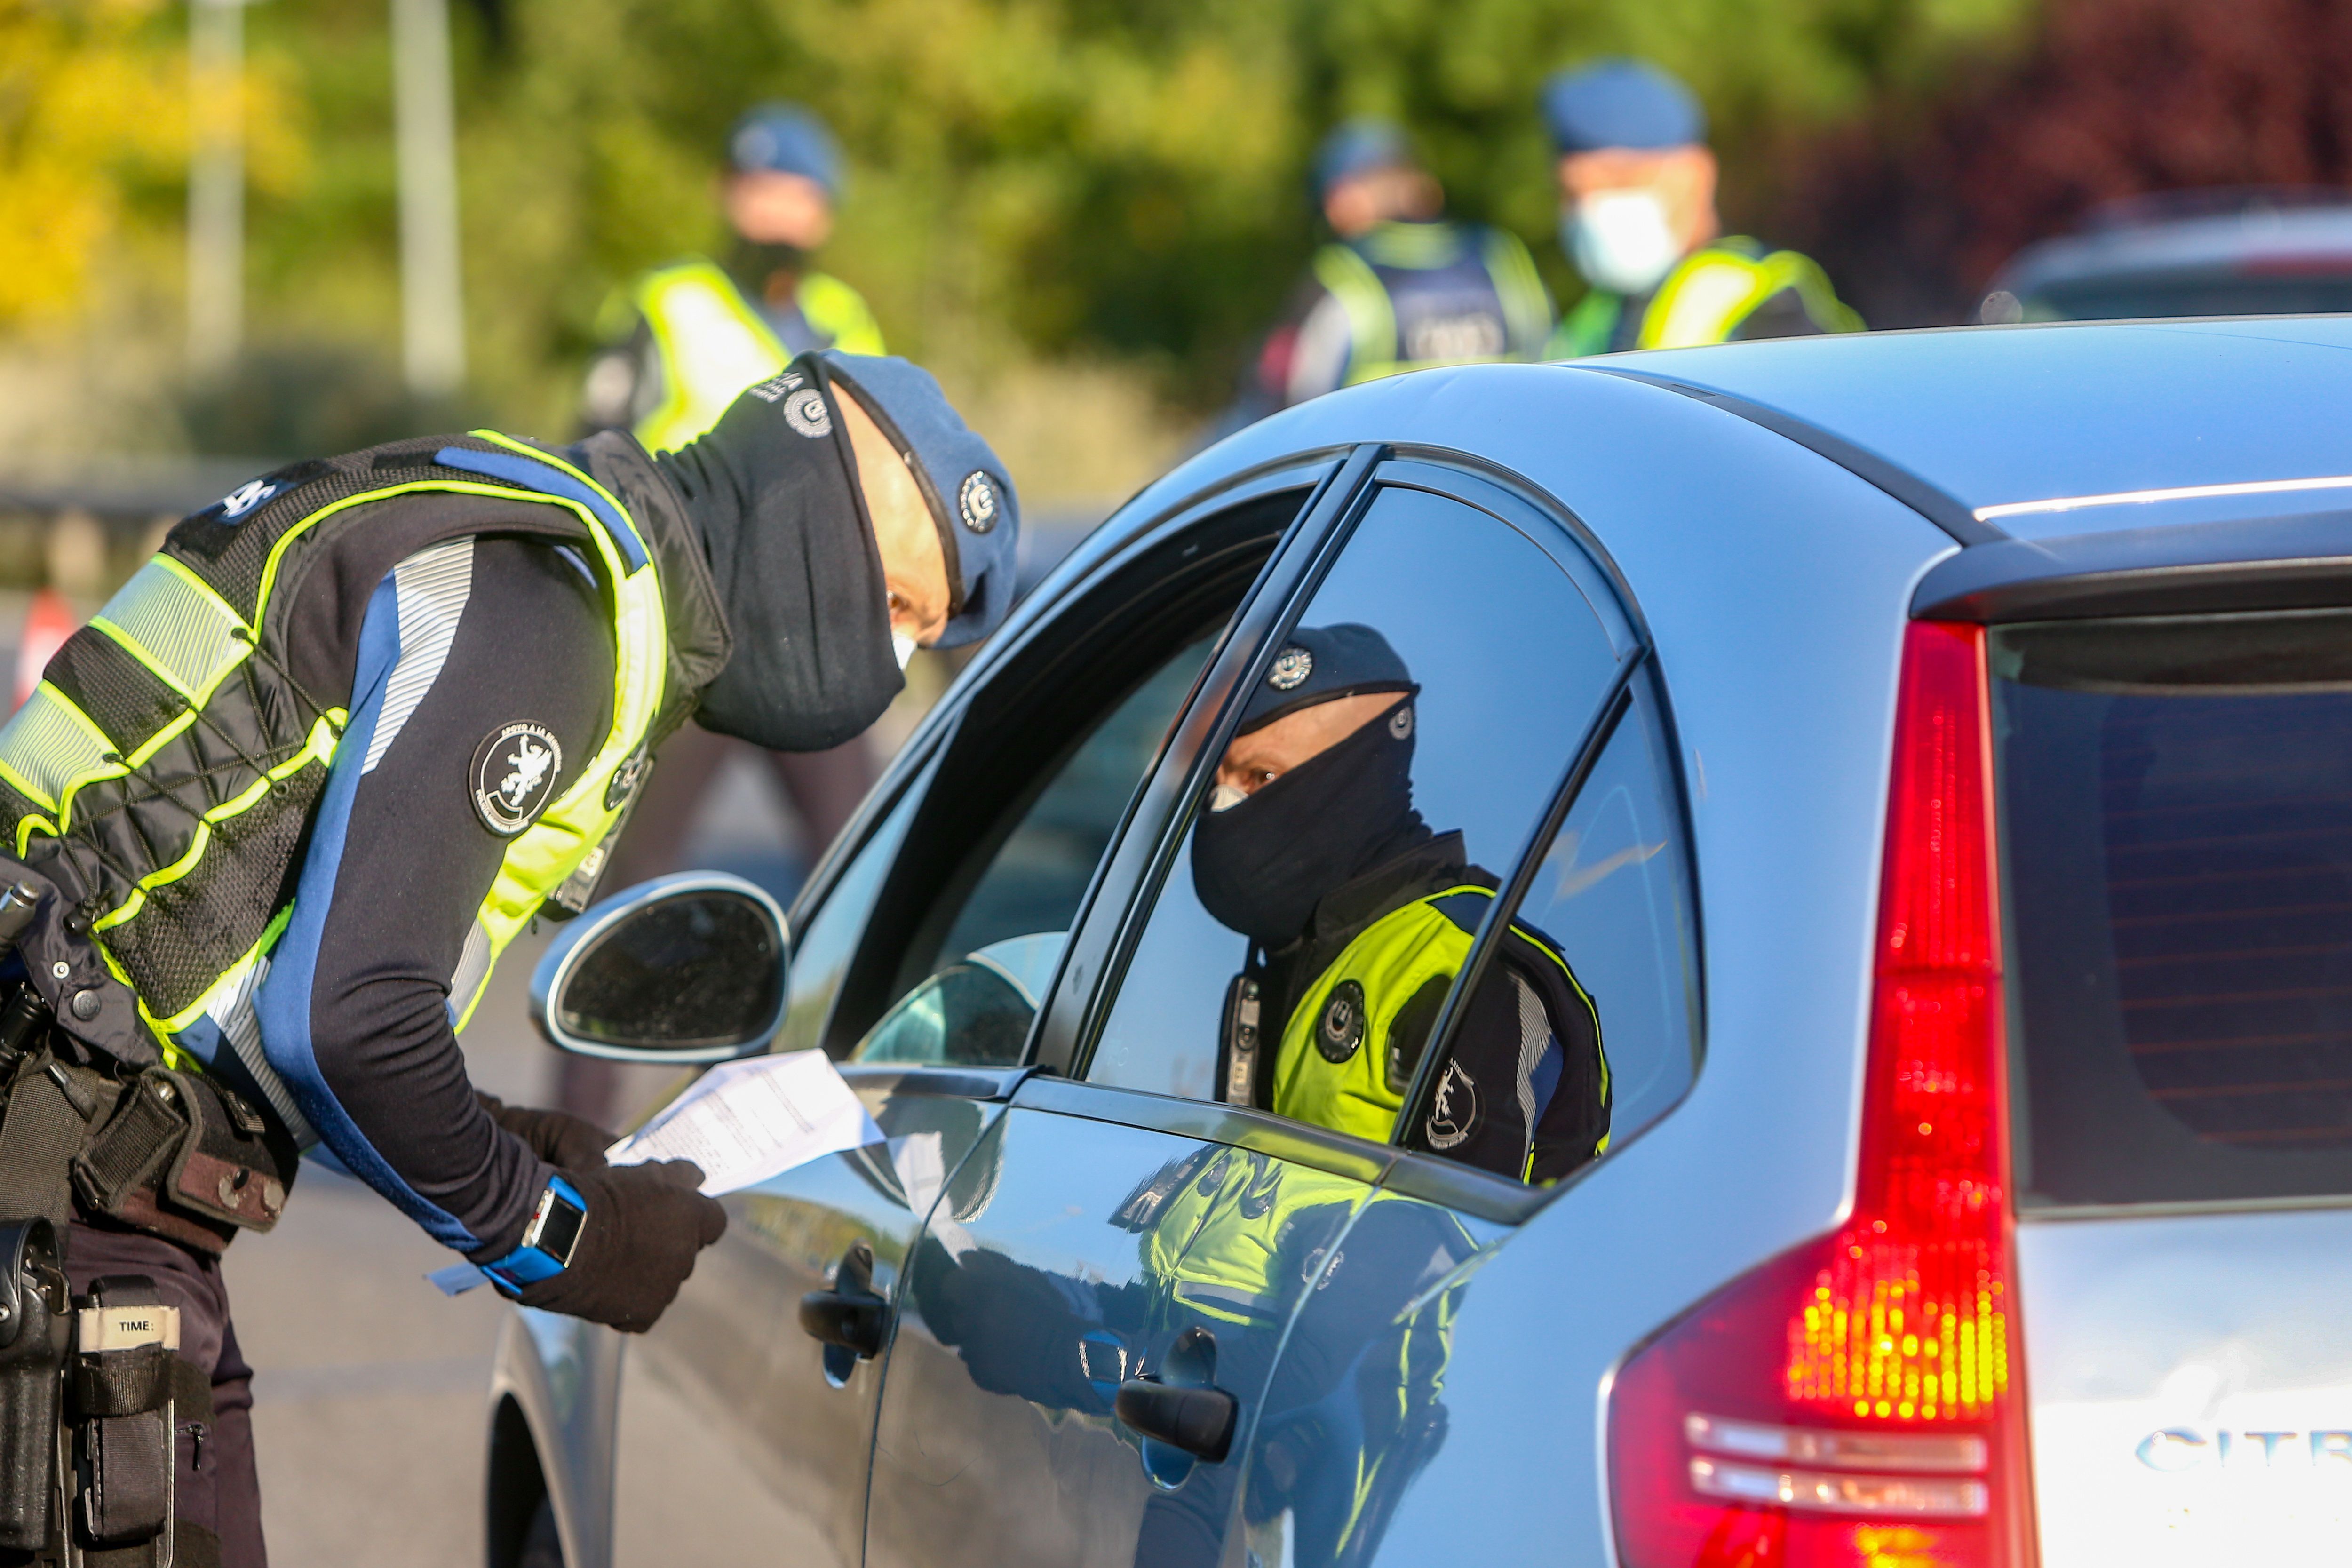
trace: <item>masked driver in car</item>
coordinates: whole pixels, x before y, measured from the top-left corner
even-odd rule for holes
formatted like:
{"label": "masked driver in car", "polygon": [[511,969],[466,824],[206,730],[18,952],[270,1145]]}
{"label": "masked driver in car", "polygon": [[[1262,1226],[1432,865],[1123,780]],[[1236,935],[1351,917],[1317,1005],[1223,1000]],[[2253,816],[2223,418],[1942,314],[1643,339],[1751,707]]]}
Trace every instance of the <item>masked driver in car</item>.
{"label": "masked driver in car", "polygon": [[[1220,1097],[1377,1142],[1389,1140],[1445,999],[1499,889],[1494,875],[1468,863],[1461,833],[1432,831],[1412,804],[1417,686],[1388,640],[1369,626],[1342,624],[1296,630],[1248,700],[1192,841],[1194,890],[1212,917],[1251,940],[1246,963],[1229,989],[1220,1055]],[[1555,943],[1531,925],[1512,921],[1471,995],[1426,1111],[1405,1143],[1530,1184],[1553,1182],[1593,1160],[1607,1145],[1611,1089],[1596,1007]]]}

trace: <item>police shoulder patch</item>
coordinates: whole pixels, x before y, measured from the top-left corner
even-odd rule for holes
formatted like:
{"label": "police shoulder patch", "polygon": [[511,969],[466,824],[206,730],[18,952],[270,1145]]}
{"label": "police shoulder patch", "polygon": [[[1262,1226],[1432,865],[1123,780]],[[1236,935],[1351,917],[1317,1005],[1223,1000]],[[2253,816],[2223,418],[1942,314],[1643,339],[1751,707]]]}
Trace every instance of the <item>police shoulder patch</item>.
{"label": "police shoulder patch", "polygon": [[1316,1046],[1326,1060],[1335,1065],[1344,1063],[1352,1058],[1363,1041],[1366,1021],[1366,997],[1360,983],[1351,979],[1339,982],[1329,993],[1316,1026]]}
{"label": "police shoulder patch", "polygon": [[478,816],[493,834],[511,837],[536,820],[551,797],[562,765],[561,743],[551,730],[535,722],[517,721],[494,730],[477,746],[469,773],[472,799]]}
{"label": "police shoulder patch", "polygon": [[1423,1126],[1428,1145],[1433,1152],[1450,1151],[1466,1142],[1475,1131],[1480,1118],[1479,1098],[1475,1081],[1457,1061],[1449,1062],[1438,1084],[1434,1102]]}
{"label": "police shoulder patch", "polygon": [[984,534],[992,531],[999,520],[1001,506],[994,480],[985,470],[975,469],[963,479],[958,493],[959,509],[962,523],[974,533]]}

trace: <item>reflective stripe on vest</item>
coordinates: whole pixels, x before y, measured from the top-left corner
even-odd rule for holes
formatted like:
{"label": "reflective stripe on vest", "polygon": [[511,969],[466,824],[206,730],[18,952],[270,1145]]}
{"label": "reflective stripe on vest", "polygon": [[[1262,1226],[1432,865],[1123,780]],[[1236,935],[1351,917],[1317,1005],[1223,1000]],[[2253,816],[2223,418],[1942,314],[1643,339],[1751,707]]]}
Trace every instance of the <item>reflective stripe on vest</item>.
{"label": "reflective stripe on vest", "polygon": [[[1748,242],[1730,241],[1696,251],[1678,264],[1648,300],[1633,348],[1699,346],[1730,341],[1758,309],[1786,289],[1797,289],[1812,321],[1824,331],[1860,331],[1864,326],[1859,316],[1838,300],[1822,268],[1800,252],[1784,250],[1756,255],[1738,247]],[[1627,302],[1626,296],[1593,289],[1570,310],[1547,348],[1546,358],[1559,360],[1608,353],[1621,346],[1617,338]]]}
{"label": "reflective stripe on vest", "polygon": [[827,346],[853,354],[881,355],[887,352],[879,325],[864,298],[845,283],[825,273],[808,273],[800,279],[793,300],[809,325],[830,341]]}
{"label": "reflective stripe on vest", "polygon": [[[653,335],[662,369],[662,401],[634,430],[648,451],[678,450],[712,427],[745,389],[777,374],[789,363],[793,353],[724,271],[709,261],[690,261],[655,270],[638,281],[635,301]],[[845,352],[877,355],[885,352],[879,327],[864,300],[845,283],[824,274],[812,272],[798,284],[796,302],[811,326]]]}
{"label": "reflective stripe on vest", "polygon": [[[178,1063],[170,1037],[209,1016],[246,1055],[251,991],[286,921],[287,909],[256,898],[283,885],[350,717],[343,709],[313,710],[287,672],[271,600],[292,550],[331,547],[343,528],[366,526],[361,505],[417,491],[454,492],[566,510],[578,521],[565,534],[594,551],[610,594],[616,651],[612,728],[574,783],[509,843],[467,945],[492,961],[553,889],[609,835],[626,799],[605,804],[614,771],[643,747],[660,708],[668,640],[660,584],[646,542],[619,500],[571,463],[491,431],[476,431],[477,446],[420,447],[409,469],[425,477],[369,486],[366,468],[331,467],[316,475],[325,504],[305,503],[309,481],[289,481],[284,503],[238,521],[215,555],[191,554],[173,537],[58,654],[34,698],[0,731],[0,805],[20,857],[37,836],[55,837],[96,889],[92,937],[110,970],[138,995],[142,1013]],[[480,981],[451,1005],[460,1027],[478,998]],[[93,790],[107,796],[84,812]]]}
{"label": "reflective stripe on vest", "polygon": [[1809,258],[1792,250],[1779,250],[1756,258],[1725,247],[1710,247],[1694,253],[1678,265],[1655,291],[1644,314],[1636,344],[1643,349],[1694,346],[1724,342],[1765,302],[1786,289],[1798,289],[1812,319],[1826,331],[1858,331],[1862,322],[1836,299],[1823,270]]}
{"label": "reflective stripe on vest", "polygon": [[1502,342],[1490,351],[1422,359],[1407,359],[1391,289],[1379,272],[1383,266],[1401,271],[1434,270],[1464,263],[1465,231],[1443,224],[1393,224],[1382,226],[1357,242],[1325,246],[1316,256],[1312,268],[1318,282],[1340,303],[1349,321],[1351,344],[1347,384],[1354,384],[1405,372],[1447,364],[1508,361],[1531,357],[1550,330],[1551,307],[1531,258],[1516,237],[1496,228],[1477,231],[1478,253],[1475,259],[1501,314]]}

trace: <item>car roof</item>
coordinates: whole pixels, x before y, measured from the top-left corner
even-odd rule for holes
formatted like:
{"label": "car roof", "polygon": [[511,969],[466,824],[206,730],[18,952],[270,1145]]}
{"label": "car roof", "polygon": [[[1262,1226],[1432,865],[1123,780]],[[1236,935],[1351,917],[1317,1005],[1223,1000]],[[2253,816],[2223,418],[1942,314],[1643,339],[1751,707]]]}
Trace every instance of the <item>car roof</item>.
{"label": "car roof", "polygon": [[2345,508],[2352,490],[2352,316],[2080,323],[1952,329],[1775,341],[1580,361],[1576,369],[1621,372],[1740,399],[1809,426],[1926,481],[2003,532],[2033,540]]}

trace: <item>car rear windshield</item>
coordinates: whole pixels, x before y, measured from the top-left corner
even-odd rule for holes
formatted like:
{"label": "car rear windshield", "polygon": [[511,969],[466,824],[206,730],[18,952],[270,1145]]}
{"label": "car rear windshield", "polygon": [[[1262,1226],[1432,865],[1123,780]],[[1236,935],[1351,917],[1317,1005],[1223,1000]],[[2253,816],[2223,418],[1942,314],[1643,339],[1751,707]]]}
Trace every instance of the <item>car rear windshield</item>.
{"label": "car rear windshield", "polygon": [[2352,612],[2332,610],[2245,616],[2043,623],[1995,629],[1991,642],[2015,1062],[2013,1116],[2021,1206],[2198,1202],[2352,1194]]}

